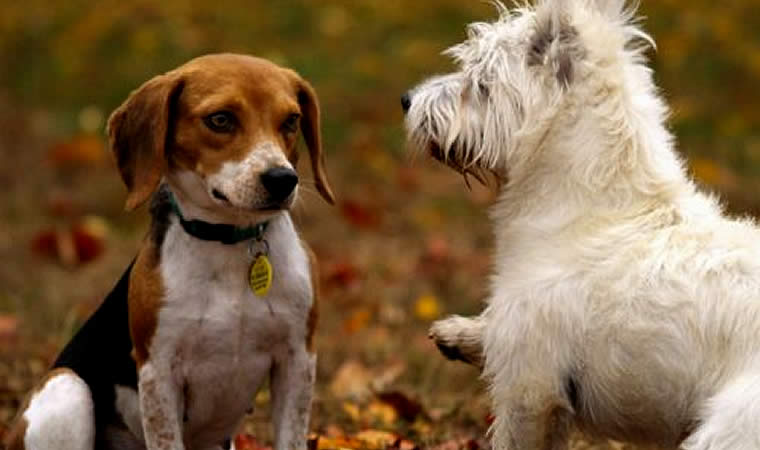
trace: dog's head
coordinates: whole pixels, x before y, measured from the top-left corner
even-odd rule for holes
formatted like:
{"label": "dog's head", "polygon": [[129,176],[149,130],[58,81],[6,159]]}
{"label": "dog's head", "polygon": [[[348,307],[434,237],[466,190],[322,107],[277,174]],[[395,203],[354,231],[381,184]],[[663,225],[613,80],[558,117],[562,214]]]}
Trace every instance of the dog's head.
{"label": "dog's head", "polygon": [[296,150],[297,137],[300,129],[309,150],[316,187],[326,201],[333,203],[334,199],[326,174],[320,136],[320,115],[317,96],[310,84],[293,71],[255,57],[230,54],[220,54],[199,57],[172,71],[149,80],[136,90],[110,117],[108,127],[111,147],[128,193],[126,208],[130,210],[144,204],[164,177],[176,192],[197,207],[210,211],[226,211],[226,215],[243,221],[256,220],[292,205],[297,195],[298,176],[295,171],[298,154]]}
{"label": "dog's head", "polygon": [[625,0],[539,0],[536,5],[510,10],[497,3],[501,17],[494,23],[472,23],[467,30],[468,39],[444,52],[453,58],[459,67],[457,72],[428,79],[402,96],[409,140],[414,149],[426,153],[460,172],[478,174],[491,171],[500,179],[506,179],[513,168],[530,159],[530,150],[539,147],[546,131],[570,92],[585,82],[584,78],[593,66],[616,70],[614,62],[624,53],[636,54],[629,45],[635,37],[649,39],[630,22],[634,10],[625,8]]}

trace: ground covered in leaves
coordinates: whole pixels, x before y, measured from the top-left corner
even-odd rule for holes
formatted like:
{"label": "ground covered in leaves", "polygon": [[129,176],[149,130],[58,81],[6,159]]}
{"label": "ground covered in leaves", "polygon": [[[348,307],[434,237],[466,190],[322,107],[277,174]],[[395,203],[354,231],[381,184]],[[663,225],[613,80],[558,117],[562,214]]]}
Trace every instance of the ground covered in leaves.
{"label": "ground covered in leaves", "polygon": [[[494,17],[494,9],[486,3],[456,0],[314,1],[309,0],[204,2],[198,1],[67,1],[29,0],[0,6],[0,265],[0,435],[34,382],[41,377],[62,346],[94,310],[132,258],[146,229],[147,213],[123,214],[124,192],[105,147],[102,132],[106,115],[144,80],[205,52],[230,51],[253,53],[295,68],[315,84],[322,102],[329,171],[339,200],[336,207],[326,206],[308,185],[293,216],[319,257],[323,297],[318,335],[319,369],[312,424],[315,448],[483,448],[489,420],[488,404],[476,370],[443,360],[425,336],[430,321],[449,313],[474,314],[480,310],[490,263],[491,238],[485,211],[494,194],[476,185],[469,191],[460,177],[427,161],[411,161],[406,157],[398,98],[403,91],[427,75],[453,69],[440,52],[463,38],[465,23]],[[644,1],[645,25],[658,41],[658,53],[651,53],[658,80],[673,108],[672,127],[696,177],[725,193],[735,211],[759,211],[760,131],[760,7],[755,0],[725,2]],[[269,397],[266,388],[252,401],[257,406],[238,437],[239,448],[253,449],[271,444],[268,416]],[[624,448],[619,445],[578,439],[574,448]]]}

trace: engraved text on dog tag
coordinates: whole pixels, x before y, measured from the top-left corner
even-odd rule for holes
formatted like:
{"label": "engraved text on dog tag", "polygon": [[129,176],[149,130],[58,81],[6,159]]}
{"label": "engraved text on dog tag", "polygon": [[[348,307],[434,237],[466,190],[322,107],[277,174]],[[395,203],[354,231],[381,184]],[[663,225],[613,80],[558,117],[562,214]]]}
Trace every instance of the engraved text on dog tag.
{"label": "engraved text on dog tag", "polygon": [[266,254],[262,253],[255,258],[250,267],[249,280],[249,284],[252,291],[259,296],[265,296],[268,292],[271,286],[273,272],[272,267]]}

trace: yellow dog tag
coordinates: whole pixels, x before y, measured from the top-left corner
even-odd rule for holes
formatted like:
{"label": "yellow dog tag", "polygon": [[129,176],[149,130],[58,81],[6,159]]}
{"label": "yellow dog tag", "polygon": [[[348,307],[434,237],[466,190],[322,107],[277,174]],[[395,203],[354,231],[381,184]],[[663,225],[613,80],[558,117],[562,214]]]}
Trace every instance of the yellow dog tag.
{"label": "yellow dog tag", "polygon": [[273,271],[270,263],[266,254],[259,254],[251,264],[249,278],[249,284],[252,291],[259,296],[265,296],[268,292],[271,286]]}

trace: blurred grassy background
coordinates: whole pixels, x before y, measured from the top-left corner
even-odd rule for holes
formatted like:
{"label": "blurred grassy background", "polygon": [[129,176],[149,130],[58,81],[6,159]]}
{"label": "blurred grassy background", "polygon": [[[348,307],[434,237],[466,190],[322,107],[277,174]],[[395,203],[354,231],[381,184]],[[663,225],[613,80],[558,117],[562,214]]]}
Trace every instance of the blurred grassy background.
{"label": "blurred grassy background", "polygon": [[[314,84],[322,100],[324,137],[332,182],[340,200],[337,208],[327,208],[317,196],[306,192],[294,216],[319,256],[325,296],[319,339],[320,363],[314,429],[324,432],[372,426],[397,429],[426,444],[461,436],[478,436],[485,430],[487,409],[475,371],[442,361],[425,337],[428,322],[441,313],[477,313],[489,262],[490,237],[485,211],[492,194],[479,187],[467,192],[459,176],[425,161],[410,163],[405,153],[399,95],[427,75],[453,69],[440,52],[463,38],[465,23],[493,18],[495,10],[484,2],[456,0],[343,0],[221,1],[75,0],[30,0],[0,4],[0,231],[0,424],[9,420],[25,392],[112,285],[134,253],[146,228],[146,212],[128,215],[121,211],[124,193],[102,139],[105,117],[135,88],[149,78],[204,53],[224,51],[252,53],[294,68]],[[724,193],[734,211],[758,213],[760,204],[760,4],[755,0],[707,1],[645,0],[641,11],[659,49],[651,54],[657,80],[672,108],[671,125],[695,175],[708,186]],[[335,376],[344,368],[348,379],[382,380],[382,389],[397,389],[421,403],[428,413],[424,424],[365,412],[372,402]],[[248,430],[268,440],[264,411],[249,420]]]}

